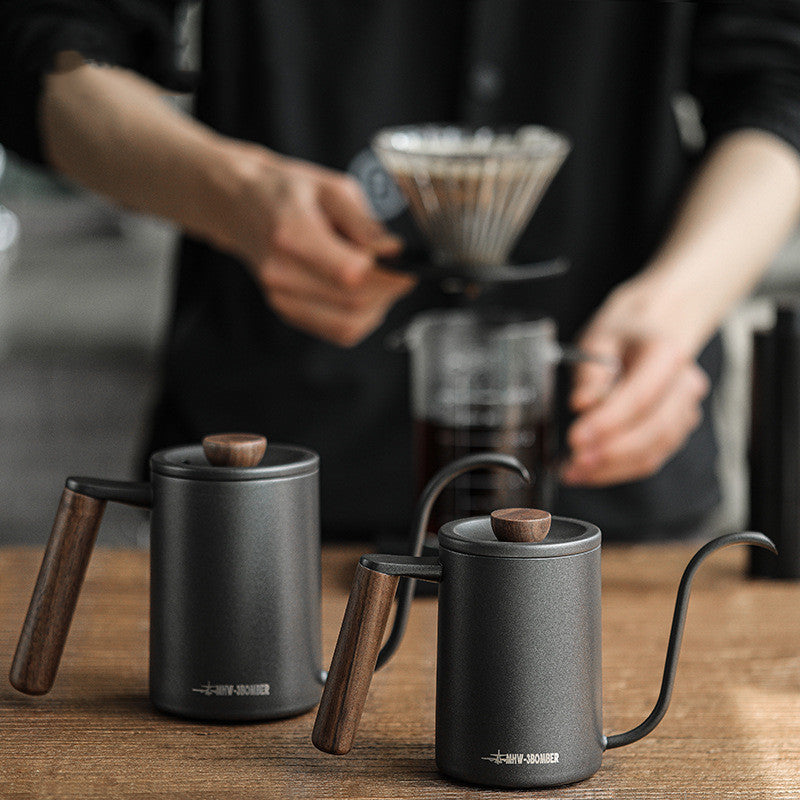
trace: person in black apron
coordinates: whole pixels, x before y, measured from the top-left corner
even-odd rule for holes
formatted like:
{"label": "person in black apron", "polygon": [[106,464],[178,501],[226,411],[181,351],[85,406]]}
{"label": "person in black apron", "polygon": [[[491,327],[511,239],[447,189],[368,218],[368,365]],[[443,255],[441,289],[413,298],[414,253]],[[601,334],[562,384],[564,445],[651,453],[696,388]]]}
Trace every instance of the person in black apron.
{"label": "person in black apron", "polygon": [[561,131],[572,141],[572,152],[516,248],[514,258],[526,263],[563,254],[572,264],[568,274],[509,291],[505,305],[555,317],[561,338],[621,359],[624,374],[613,388],[603,370],[580,368],[570,402],[577,419],[565,434],[571,451],[556,509],[597,522],[608,537],[639,539],[693,533],[720,500],[709,390],[720,379],[721,349],[716,330],[727,310],[748,291],[791,227],[800,201],[800,2],[664,3],[381,0],[369,3],[204,0],[201,19],[202,67],[193,82],[197,123],[162,104],[156,85],[185,91],[188,76],[175,67],[175,21],[180,4],[150,0],[0,2],[0,143],[130,207],[164,216],[183,227],[172,320],[164,350],[162,385],[147,450],[198,439],[212,430],[251,430],[312,447],[321,453],[323,532],[329,538],[404,535],[411,508],[411,442],[406,358],[385,348],[385,337],[422,309],[453,304],[453,296],[377,265],[378,258],[423,247],[407,211],[369,151],[370,138],[384,126],[430,121],[512,126],[534,122]]}

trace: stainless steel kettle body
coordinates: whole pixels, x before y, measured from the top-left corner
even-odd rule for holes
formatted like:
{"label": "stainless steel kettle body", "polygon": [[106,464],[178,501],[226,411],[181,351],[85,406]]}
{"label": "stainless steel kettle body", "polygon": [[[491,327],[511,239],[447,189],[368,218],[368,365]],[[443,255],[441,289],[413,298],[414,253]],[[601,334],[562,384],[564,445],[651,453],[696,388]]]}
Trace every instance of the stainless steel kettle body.
{"label": "stainless steel kettle body", "polygon": [[174,449],[154,455],[151,461],[153,508],[151,522],[150,697],[159,709],[188,717],[231,721],[279,718],[301,713],[318,704],[321,690],[321,598],[318,475],[318,456],[302,448],[271,444],[261,464],[255,467],[209,467],[200,446]]}
{"label": "stainless steel kettle body", "polygon": [[[28,694],[46,693],[54,681],[77,598],[107,500],[151,508],[150,633],[149,675],[151,700],[158,709],[190,718],[224,721],[271,719],[302,713],[317,704],[321,689],[320,562],[318,456],[305,448],[271,443],[264,452],[263,437],[221,436],[223,453],[197,445],[160,450],[151,457],[151,480],[143,484],[85,478],[68,478],[12,666],[11,683]],[[249,455],[246,451],[253,439],[261,439],[261,449]]]}
{"label": "stainless steel kettle body", "polygon": [[585,522],[554,518],[546,546],[523,547],[494,539],[486,517],[445,524],[439,535],[442,576],[439,591],[436,703],[436,762],[440,770],[453,778],[482,785],[518,787],[570,783],[591,776],[600,766],[604,745],[601,702],[600,530]]}

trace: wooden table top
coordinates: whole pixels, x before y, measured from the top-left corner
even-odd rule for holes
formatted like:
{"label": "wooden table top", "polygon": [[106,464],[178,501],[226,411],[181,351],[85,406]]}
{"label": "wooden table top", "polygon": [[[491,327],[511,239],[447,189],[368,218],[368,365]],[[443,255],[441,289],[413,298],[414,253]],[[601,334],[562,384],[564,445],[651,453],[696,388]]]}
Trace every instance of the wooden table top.
{"label": "wooden table top", "polygon": [[[138,798],[151,797],[364,799],[520,797],[660,800],[697,798],[800,799],[800,584],[744,580],[745,548],[730,548],[712,556],[696,577],[672,705],[664,721],[647,739],[606,753],[600,771],[588,781],[561,789],[526,792],[478,789],[452,783],[438,774],[433,761],[436,601],[429,597],[415,600],[405,640],[392,663],[375,676],[354,750],[344,758],[320,754],[309,741],[315,713],[283,721],[240,725],[200,724],[163,716],[147,700],[147,553],[98,549],[90,566],[55,687],[49,695],[33,698],[15,692],[4,677],[0,693],[0,796],[4,798]],[[603,547],[604,716],[606,734],[627,730],[647,716],[657,696],[677,582],[694,549],[681,545]],[[0,672],[6,677],[42,554],[30,548],[0,549]],[[323,553],[324,654],[329,663],[359,549],[329,548]]]}

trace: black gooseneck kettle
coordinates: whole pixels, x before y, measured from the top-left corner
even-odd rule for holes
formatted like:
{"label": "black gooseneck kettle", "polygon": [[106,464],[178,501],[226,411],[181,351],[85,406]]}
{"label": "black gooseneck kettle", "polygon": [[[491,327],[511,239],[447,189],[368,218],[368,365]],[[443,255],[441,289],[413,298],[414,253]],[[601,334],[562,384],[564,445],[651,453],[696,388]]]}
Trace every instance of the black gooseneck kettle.
{"label": "black gooseneck kettle", "polygon": [[[439,583],[436,701],[435,762],[442,773],[461,781],[485,786],[527,788],[561,785],[587,779],[599,769],[604,750],[636,742],[655,728],[667,710],[674,680],[692,579],[699,565],[711,553],[728,545],[749,544],[775,551],[773,543],[763,534],[748,532],[723,535],[703,546],[691,560],[680,581],[660,694],[651,714],[641,724],[623,734],[603,735],[601,702],[600,531],[594,524],[527,509],[506,509],[487,516],[450,521],[440,528],[438,557],[374,555],[361,556],[314,727],[312,742],[325,753],[344,754],[351,749],[374,669],[389,659],[401,639],[414,578]],[[400,577],[410,579],[401,595],[393,630],[379,656],[380,645]],[[453,474],[446,467],[432,482],[443,486]],[[418,532],[420,543],[428,522],[423,514]]]}

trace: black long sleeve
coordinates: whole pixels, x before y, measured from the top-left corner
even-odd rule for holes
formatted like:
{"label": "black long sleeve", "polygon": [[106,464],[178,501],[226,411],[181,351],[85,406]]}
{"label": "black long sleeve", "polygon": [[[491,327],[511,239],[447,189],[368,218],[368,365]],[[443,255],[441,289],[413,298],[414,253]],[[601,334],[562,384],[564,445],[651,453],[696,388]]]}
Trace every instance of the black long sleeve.
{"label": "black long sleeve", "polygon": [[176,68],[174,25],[178,2],[174,0],[0,0],[0,143],[24,157],[35,162],[43,162],[37,120],[37,110],[42,77],[52,67],[55,54],[64,50],[76,50],[91,60],[131,68],[170,89],[184,90],[188,88],[187,77]]}
{"label": "black long sleeve", "polygon": [[694,43],[694,90],[703,108],[704,123],[711,140],[736,129],[755,128],[769,131],[800,150],[800,3],[796,0],[740,0],[736,2],[703,2],[699,4]]}

